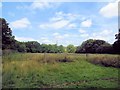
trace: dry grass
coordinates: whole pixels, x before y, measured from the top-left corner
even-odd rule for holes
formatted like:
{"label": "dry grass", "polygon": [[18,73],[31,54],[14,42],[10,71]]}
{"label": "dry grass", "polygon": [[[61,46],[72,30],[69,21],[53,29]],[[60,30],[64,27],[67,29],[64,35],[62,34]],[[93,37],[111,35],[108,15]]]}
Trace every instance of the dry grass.
{"label": "dry grass", "polygon": [[52,54],[48,53],[50,54],[44,53],[39,54],[41,53],[31,53],[33,54],[29,53],[24,53],[26,54],[22,53],[21,54],[15,53],[17,54],[13,54],[5,55],[3,57],[3,63],[7,61],[7,62],[11,61],[9,62],[14,61],[25,61],[32,60],[33,62],[36,61],[40,63],[50,63],[48,64],[52,63],[53,65],[53,63],[64,62],[73,62],[75,58],[75,56],[74,55],[64,54],[60,53],[62,54],[58,53],[60,54]]}
{"label": "dry grass", "polygon": [[120,68],[120,56],[119,55],[115,55],[101,54],[103,55],[99,54],[93,54],[95,55],[91,54],[89,56],[88,54],[87,60],[92,63],[95,64],[102,65],[106,67],[113,67]]}

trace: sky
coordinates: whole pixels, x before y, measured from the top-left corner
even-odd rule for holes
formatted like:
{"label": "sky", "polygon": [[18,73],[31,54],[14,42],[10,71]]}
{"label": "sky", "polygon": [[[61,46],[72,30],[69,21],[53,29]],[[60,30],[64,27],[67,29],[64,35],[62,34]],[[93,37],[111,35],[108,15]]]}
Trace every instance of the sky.
{"label": "sky", "polygon": [[14,35],[16,40],[21,41],[37,41],[41,44],[45,43],[46,44],[55,44],[67,46],[67,45],[72,44],[76,46],[81,45],[82,42],[88,39],[99,39],[104,40],[112,44],[115,40],[115,35],[118,31],[118,5],[117,1],[111,3],[109,2],[2,2],[2,4],[0,4],[0,8],[2,8],[2,12],[1,17],[6,19],[9,24],[9,26],[12,30],[12,34]]}

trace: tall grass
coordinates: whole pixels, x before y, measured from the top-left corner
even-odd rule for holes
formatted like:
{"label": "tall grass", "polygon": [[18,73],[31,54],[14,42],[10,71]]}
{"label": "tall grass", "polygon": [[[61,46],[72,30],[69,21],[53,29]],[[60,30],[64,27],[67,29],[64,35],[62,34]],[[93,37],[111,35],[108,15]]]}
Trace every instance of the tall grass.
{"label": "tall grass", "polygon": [[[2,74],[3,76],[3,80],[2,87],[5,88],[94,88],[98,87],[99,88],[118,88],[118,69],[116,68],[108,67],[104,67],[92,64],[86,61],[86,55],[82,54],[53,54],[27,53],[21,54],[23,53],[15,53],[17,54],[6,55],[8,56],[3,56],[3,61],[2,59],[3,65],[3,70]],[[87,57],[92,58],[92,54]]]}
{"label": "tall grass", "polygon": [[[77,56],[76,58],[76,54],[66,54],[60,53],[62,54],[57,53],[59,54],[41,53],[42,54],[38,53],[24,53],[26,54],[22,53],[14,53],[16,54],[3,55],[2,59],[3,57],[3,63],[7,61],[7,62],[12,61],[24,61],[29,60],[36,61],[42,63],[48,63],[63,62],[71,62],[78,58]],[[81,55],[80,57],[82,58],[84,56]]]}
{"label": "tall grass", "polygon": [[120,55],[116,55],[102,54],[103,55],[99,54],[90,54],[87,58],[88,61],[94,64],[103,65],[101,66],[109,67],[113,67],[120,68]]}

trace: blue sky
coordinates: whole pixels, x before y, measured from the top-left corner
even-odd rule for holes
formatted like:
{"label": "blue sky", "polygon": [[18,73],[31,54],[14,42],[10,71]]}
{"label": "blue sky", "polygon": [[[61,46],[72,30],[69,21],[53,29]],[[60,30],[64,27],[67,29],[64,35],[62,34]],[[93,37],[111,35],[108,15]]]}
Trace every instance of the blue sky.
{"label": "blue sky", "polygon": [[106,41],[112,44],[115,40],[115,36],[114,36],[118,31],[118,27],[117,23],[118,23],[117,19],[118,15],[117,10],[117,2],[113,3],[103,2],[38,2],[40,3],[32,2],[3,2],[1,8],[2,6],[2,17],[6,19],[9,24],[10,28],[12,28],[13,34],[17,40],[22,41],[38,41],[41,45],[42,43],[51,44],[55,44],[57,41],[59,45],[61,44],[65,46],[71,44],[75,45],[79,45],[84,41],[88,39],[101,39]]}

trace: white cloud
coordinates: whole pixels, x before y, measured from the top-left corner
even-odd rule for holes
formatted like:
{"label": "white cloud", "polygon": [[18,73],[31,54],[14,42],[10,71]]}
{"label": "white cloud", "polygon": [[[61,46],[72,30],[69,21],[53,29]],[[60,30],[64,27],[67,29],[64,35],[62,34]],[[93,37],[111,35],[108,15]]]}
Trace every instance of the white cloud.
{"label": "white cloud", "polygon": [[82,34],[79,36],[85,38],[89,36],[89,34],[85,33],[83,34]]}
{"label": "white cloud", "polygon": [[63,19],[63,17],[54,17],[50,19],[51,22],[58,21]]}
{"label": "white cloud", "polygon": [[54,37],[55,36],[59,35],[59,33],[53,33]]}
{"label": "white cloud", "polygon": [[12,28],[18,29],[23,28],[28,28],[26,27],[30,26],[31,23],[30,22],[27,18],[22,18],[22,19],[11,22],[10,25]]}
{"label": "white cloud", "polygon": [[92,20],[90,19],[83,21],[81,24],[82,27],[91,27],[92,25]]}
{"label": "white cloud", "polygon": [[58,40],[60,40],[64,38],[63,36],[58,33],[53,33],[54,38]]}
{"label": "white cloud", "polygon": [[54,38],[57,40],[61,40],[70,36],[69,34],[64,34],[62,35],[58,33],[53,33]]}
{"label": "white cloud", "polygon": [[52,6],[47,2],[33,2],[31,6],[33,9],[39,9],[48,8]]}
{"label": "white cloud", "polygon": [[21,37],[15,36],[15,39],[22,42],[32,41],[36,41],[40,43],[41,45],[41,43],[44,44],[53,44],[55,43],[51,40],[50,40],[46,37],[41,37],[40,40],[29,37]]}
{"label": "white cloud", "polygon": [[21,37],[15,36],[15,39],[19,41],[39,41],[34,39],[33,38],[27,37]]}
{"label": "white cloud", "polygon": [[47,23],[40,24],[39,27],[43,29],[56,29],[67,28],[65,29],[69,28],[68,29],[72,28],[76,28],[78,26],[74,23],[73,22],[76,18],[77,20],[77,16],[79,15],[68,13],[64,13],[60,11],[61,12],[56,12],[54,17],[50,18]]}
{"label": "white cloud", "polygon": [[88,38],[99,39],[104,40],[108,42],[113,43],[114,41],[112,36],[114,36],[114,34],[112,30],[106,30],[108,29],[101,31],[100,32],[96,32],[92,33],[92,35]]}
{"label": "white cloud", "polygon": [[109,3],[105,6],[100,9],[99,13],[105,17],[110,18],[117,16],[118,16],[118,1],[120,0],[117,0],[117,1],[113,3]]}
{"label": "white cloud", "polygon": [[59,40],[64,39],[64,37],[60,35],[54,37],[56,38],[54,39]]}
{"label": "white cloud", "polygon": [[65,20],[60,20],[62,21],[55,22],[50,25],[56,29],[59,29],[65,27],[67,24],[68,26],[69,21]]}
{"label": "white cloud", "polygon": [[48,38],[40,38],[43,40],[40,42],[45,43],[50,43],[50,39],[49,41]]}
{"label": "white cloud", "polygon": [[40,28],[45,29],[51,28],[52,29],[60,29],[64,27],[69,24],[69,21],[65,20],[59,20],[61,21],[51,22],[39,25]]}
{"label": "white cloud", "polygon": [[34,9],[41,9],[50,8],[54,8],[60,5],[60,1],[59,3],[52,2],[48,2],[41,0],[36,0],[31,4],[31,8]]}
{"label": "white cloud", "polygon": [[64,18],[70,21],[73,21],[81,17],[79,16],[81,15],[70,13],[65,13],[61,11],[55,13],[56,18],[60,17],[58,18]]}
{"label": "white cloud", "polygon": [[82,33],[86,33],[86,31],[82,29],[79,29],[79,32]]}
{"label": "white cloud", "polygon": [[68,28],[76,28],[78,26],[74,23],[72,23],[68,25]]}
{"label": "white cloud", "polygon": [[67,34],[64,34],[63,37],[69,37],[71,35]]}
{"label": "white cloud", "polygon": [[46,37],[42,37],[41,36],[40,43],[45,44],[54,44],[54,42],[50,40]]}
{"label": "white cloud", "polygon": [[38,27],[42,29],[45,29],[49,27],[47,25],[49,24],[40,24]]}
{"label": "white cloud", "polygon": [[57,16],[61,16],[66,15],[61,11],[55,13]]}
{"label": "white cloud", "polygon": [[41,40],[49,39],[47,37],[41,37]]}
{"label": "white cloud", "polygon": [[107,35],[109,35],[114,32],[111,30],[106,30],[108,29],[104,30],[101,32],[100,31],[100,35],[105,35],[103,36]]}

